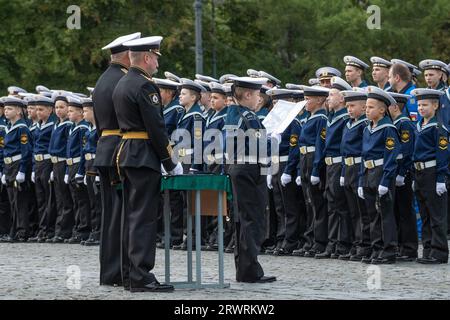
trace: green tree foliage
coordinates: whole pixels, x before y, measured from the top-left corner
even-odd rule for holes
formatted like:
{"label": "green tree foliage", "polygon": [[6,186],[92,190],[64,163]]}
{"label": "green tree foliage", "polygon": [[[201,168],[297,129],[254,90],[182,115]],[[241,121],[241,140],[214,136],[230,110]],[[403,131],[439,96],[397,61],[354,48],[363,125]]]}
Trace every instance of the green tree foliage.
{"label": "green tree foliage", "polygon": [[[204,74],[214,74],[212,54],[216,50],[217,77],[225,73],[245,74],[247,68],[266,70],[286,82],[302,83],[314,76],[314,72],[319,66],[329,65],[344,70],[343,55],[354,55],[368,62],[370,57],[375,55],[387,58],[400,58],[416,64],[424,58],[436,58],[450,63],[450,2],[446,0],[342,0],[338,1],[320,0],[213,0],[203,0]],[[164,35],[160,71],[169,70],[182,76],[191,77],[195,74],[195,40],[193,0],[69,0],[54,1],[46,0],[0,0],[0,17],[2,24],[0,31],[0,89],[12,85],[18,85],[32,91],[37,84],[43,84],[51,88],[84,91],[86,86],[92,86],[108,64],[108,53],[99,49],[118,36],[139,31],[145,36]],[[70,14],[66,12],[68,5],[77,4],[81,9],[81,30],[69,30],[65,25]],[[365,11],[369,5],[378,5],[381,10],[381,29],[369,30],[365,24],[370,15]],[[213,5],[215,9],[214,20],[212,16]]]}

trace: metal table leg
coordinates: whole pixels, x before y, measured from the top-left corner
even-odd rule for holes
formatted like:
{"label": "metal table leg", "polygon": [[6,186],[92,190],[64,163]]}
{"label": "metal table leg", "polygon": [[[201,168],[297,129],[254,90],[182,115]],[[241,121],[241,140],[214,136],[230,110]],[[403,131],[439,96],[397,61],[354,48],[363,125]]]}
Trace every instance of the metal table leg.
{"label": "metal table leg", "polygon": [[191,192],[187,190],[187,250],[188,260],[187,264],[188,282],[192,282],[192,216],[190,211],[191,199],[190,201]]}
{"label": "metal table leg", "polygon": [[219,271],[219,283],[222,287],[224,284],[224,257],[223,230],[223,204],[222,193],[218,191],[218,243]]}
{"label": "metal table leg", "polygon": [[170,243],[171,239],[170,228],[170,199],[169,190],[165,190],[164,193],[164,210],[163,208],[164,216],[164,230],[165,252],[165,281],[166,283],[170,283]]}
{"label": "metal table leg", "polygon": [[202,287],[201,286],[201,231],[201,198],[200,191],[196,191],[195,196],[195,225],[196,231],[195,229],[196,235],[196,280],[198,288]]}

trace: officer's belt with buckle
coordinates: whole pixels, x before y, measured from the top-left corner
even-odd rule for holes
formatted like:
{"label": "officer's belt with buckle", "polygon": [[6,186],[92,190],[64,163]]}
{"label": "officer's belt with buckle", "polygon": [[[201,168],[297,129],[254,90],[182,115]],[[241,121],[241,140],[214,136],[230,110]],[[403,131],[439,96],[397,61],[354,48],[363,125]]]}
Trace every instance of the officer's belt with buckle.
{"label": "officer's belt with buckle", "polygon": [[127,140],[149,140],[149,136],[147,132],[141,132],[137,131],[135,132],[131,131],[129,132],[123,133],[122,138],[122,139]]}
{"label": "officer's belt with buckle", "polygon": [[184,157],[188,155],[192,155],[194,153],[194,149],[189,149],[182,148],[178,149],[178,156],[180,157]]}
{"label": "officer's belt with buckle", "polygon": [[21,154],[11,157],[5,157],[4,159],[4,163],[9,165],[10,164],[11,164],[22,159],[22,155]]}
{"label": "officer's belt with buckle", "polygon": [[71,166],[80,162],[81,161],[81,157],[78,157],[74,158],[70,158],[66,160],[67,165]]}
{"label": "officer's belt with buckle", "polygon": [[374,169],[376,167],[380,166],[384,164],[384,159],[379,159],[377,160],[370,160],[364,161],[364,164],[365,168],[370,169]]}
{"label": "officer's belt with buckle", "polygon": [[415,162],[414,165],[415,169],[419,171],[429,168],[435,167],[437,164],[436,160],[430,160],[432,161],[422,162]]}
{"label": "officer's belt with buckle", "polygon": [[35,161],[40,162],[45,161],[43,160],[48,160],[52,158],[50,154],[38,154],[34,155],[34,157]]}
{"label": "officer's belt with buckle", "polygon": [[51,159],[52,163],[55,164],[56,164],[60,162],[64,162],[68,159],[64,158],[62,158],[54,156],[52,156]]}
{"label": "officer's belt with buckle", "polygon": [[342,161],[342,157],[340,156],[338,157],[327,157],[325,158],[325,162],[327,166],[330,166],[334,164],[341,163]]}
{"label": "officer's belt with buckle", "polygon": [[360,157],[346,157],[344,161],[346,166],[352,166],[356,164],[358,164],[362,162],[362,158]]}
{"label": "officer's belt with buckle", "polygon": [[94,160],[96,155],[92,153],[88,153],[86,154],[85,155],[85,160],[87,161]]}
{"label": "officer's belt with buckle", "polygon": [[289,156],[285,155],[287,156],[272,156],[271,159],[272,163],[277,164],[275,163],[280,163],[288,161]]}
{"label": "officer's belt with buckle", "polygon": [[104,130],[102,131],[102,135],[101,135],[102,137],[113,136],[122,136],[122,133],[118,129],[116,130]]}
{"label": "officer's belt with buckle", "polygon": [[304,147],[300,147],[300,152],[303,156],[304,155],[308,153],[315,152],[315,147],[313,146],[302,146]]}

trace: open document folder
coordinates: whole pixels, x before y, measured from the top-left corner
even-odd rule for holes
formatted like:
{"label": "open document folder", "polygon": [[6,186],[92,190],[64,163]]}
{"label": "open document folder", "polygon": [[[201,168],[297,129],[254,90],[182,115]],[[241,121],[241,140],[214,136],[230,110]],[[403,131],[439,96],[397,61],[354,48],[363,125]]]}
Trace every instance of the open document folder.
{"label": "open document folder", "polygon": [[303,101],[296,103],[294,103],[282,100],[279,100],[264,120],[263,124],[266,129],[268,135],[273,133],[282,134],[299,113],[305,108],[307,102]]}

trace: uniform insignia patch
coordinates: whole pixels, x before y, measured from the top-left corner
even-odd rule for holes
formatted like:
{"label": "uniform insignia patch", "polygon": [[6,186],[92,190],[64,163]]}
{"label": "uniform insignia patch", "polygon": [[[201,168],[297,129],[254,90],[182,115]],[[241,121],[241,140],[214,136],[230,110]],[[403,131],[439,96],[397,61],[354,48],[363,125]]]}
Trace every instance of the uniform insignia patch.
{"label": "uniform insignia patch", "polygon": [[0,148],[4,148],[4,137],[0,137]]}
{"label": "uniform insignia patch", "polygon": [[402,130],[401,135],[401,140],[404,144],[405,143],[409,142],[410,138],[410,134],[408,130]]}
{"label": "uniform insignia patch", "polygon": [[256,138],[259,138],[257,139],[261,138],[261,133],[258,129],[255,133]]}
{"label": "uniform insignia patch", "polygon": [[28,142],[28,137],[26,133],[25,133],[21,135],[20,140],[21,144],[27,144]]}
{"label": "uniform insignia patch", "polygon": [[159,99],[157,95],[156,94],[152,94],[154,95],[151,95],[152,102],[155,104],[158,104],[159,103]]}
{"label": "uniform insignia patch", "polygon": [[324,141],[326,138],[326,128],[323,128],[321,131],[320,136]]}
{"label": "uniform insignia patch", "polygon": [[390,137],[389,136],[386,140],[386,149],[391,150],[393,150],[395,146],[395,142],[394,138]]}
{"label": "uniform insignia patch", "polygon": [[194,135],[195,139],[201,139],[202,137],[202,132],[201,128],[198,128],[194,129]]}
{"label": "uniform insignia patch", "polygon": [[290,140],[290,146],[293,147],[297,146],[298,140],[298,136],[296,135],[291,135]]}
{"label": "uniform insignia patch", "polygon": [[85,136],[84,135],[82,141],[83,147],[86,145],[87,141],[87,137]]}
{"label": "uniform insignia patch", "polygon": [[439,139],[439,148],[442,150],[446,150],[448,146],[448,141],[446,137],[442,136]]}

